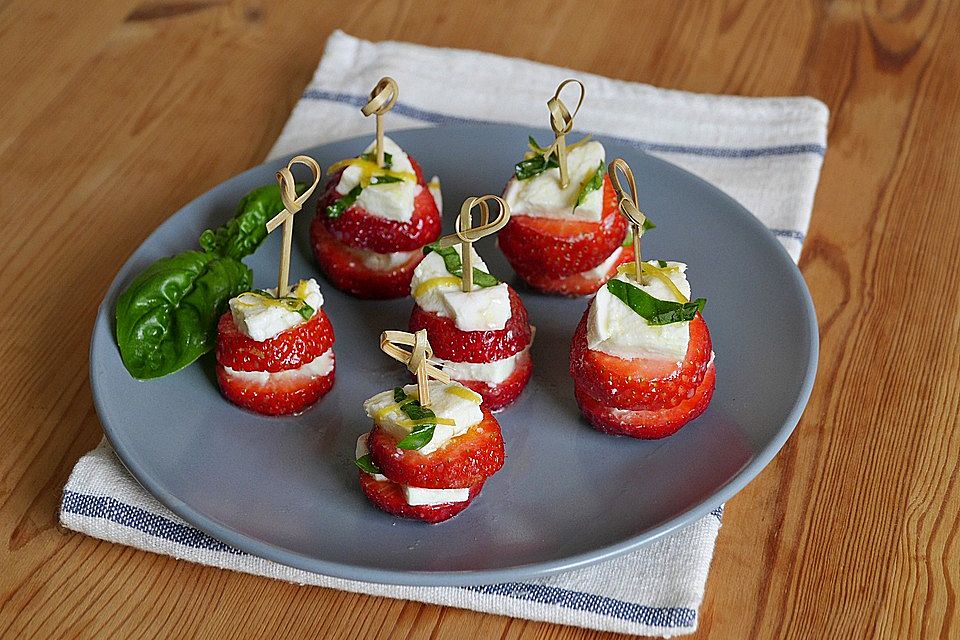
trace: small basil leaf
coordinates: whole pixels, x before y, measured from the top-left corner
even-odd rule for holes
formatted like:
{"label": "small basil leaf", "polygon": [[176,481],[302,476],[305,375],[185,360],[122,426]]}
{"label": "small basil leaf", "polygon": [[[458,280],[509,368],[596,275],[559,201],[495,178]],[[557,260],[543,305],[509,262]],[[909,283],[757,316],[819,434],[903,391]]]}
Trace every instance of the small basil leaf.
{"label": "small basil leaf", "polygon": [[402,402],[407,399],[407,395],[401,387],[396,387],[393,391],[394,402],[398,403]]}
{"label": "small basil leaf", "polygon": [[657,263],[660,268],[666,268],[668,267],[668,263],[666,261],[662,260],[657,260]]}
{"label": "small basil leaf", "polygon": [[434,424],[416,429],[399,441],[396,446],[400,449],[409,450],[418,450],[422,448],[432,440],[435,428]]}
{"label": "small basil leaf", "polygon": [[156,262],[135,278],[119,297],[116,308],[116,339],[124,365],[133,376],[140,379],[157,378],[182,369],[215,346],[217,322],[229,299],[249,289],[252,283],[252,271],[238,260],[207,252],[189,251]]}
{"label": "small basil leaf", "polygon": [[402,182],[401,178],[395,176],[383,175],[376,175],[371,177],[370,185],[373,186],[381,184],[395,183]]}
{"label": "small basil leaf", "polygon": [[628,230],[621,245],[624,248],[633,246],[633,237],[632,230]]}
{"label": "small basil leaf", "polygon": [[603,184],[603,180],[605,169],[605,163],[601,161],[595,173],[584,182],[578,194],[574,208],[582,205],[590,193],[601,188]]}
{"label": "small basil leaf", "polygon": [[339,218],[349,207],[353,205],[364,188],[358,184],[347,193],[333,203],[327,206],[326,211],[326,215],[331,218]]}
{"label": "small basil leaf", "polygon": [[652,229],[656,228],[656,224],[653,223],[649,218],[645,218],[644,222],[642,226],[642,231],[646,232]]}
{"label": "small basil leaf", "polygon": [[372,475],[381,474],[381,470],[374,464],[369,453],[355,460],[355,463],[358,468],[367,473]]}
{"label": "small basil leaf", "polygon": [[304,301],[300,301],[302,304],[297,308],[297,312],[306,320],[310,320],[313,316],[315,312],[314,308],[305,302]]}
{"label": "small basil leaf", "polygon": [[[388,170],[392,169],[392,156],[390,153],[384,152],[384,168]],[[370,162],[376,162],[376,154],[372,152],[370,153],[361,154],[361,158]]]}
{"label": "small basil leaf", "polygon": [[664,325],[692,320],[698,312],[702,310],[707,300],[700,298],[691,302],[683,303],[661,300],[652,296],[645,291],[625,281],[614,279],[607,283],[607,289],[651,325]]}
{"label": "small basil leaf", "polygon": [[[199,241],[204,251],[236,259],[240,259],[253,253],[267,236],[266,223],[284,209],[278,185],[274,184],[260,187],[248,193],[240,200],[233,218],[223,225],[214,230],[205,230],[201,235]],[[306,183],[296,183],[297,194],[302,194],[306,188]]]}
{"label": "small basil leaf", "polygon": [[421,406],[419,402],[415,400],[401,407],[401,411],[409,418],[414,421],[427,420],[433,420],[435,425],[436,415],[432,410]]}
{"label": "small basil leaf", "polygon": [[[425,255],[434,252],[440,255],[444,262],[446,270],[452,275],[462,278],[463,272],[461,257],[457,251],[452,247],[441,248],[437,243],[432,243],[422,248]],[[498,285],[501,282],[494,276],[475,267],[473,270],[473,282],[478,286],[484,288]]]}
{"label": "small basil leaf", "polygon": [[494,276],[477,268],[473,268],[473,283],[482,288],[492,287],[500,284],[500,281]]}
{"label": "small basil leaf", "polygon": [[530,158],[523,160],[516,164],[515,169],[515,175],[518,180],[524,180],[532,178],[540,174],[549,169],[559,167],[558,161],[554,152],[547,155],[536,155]]}

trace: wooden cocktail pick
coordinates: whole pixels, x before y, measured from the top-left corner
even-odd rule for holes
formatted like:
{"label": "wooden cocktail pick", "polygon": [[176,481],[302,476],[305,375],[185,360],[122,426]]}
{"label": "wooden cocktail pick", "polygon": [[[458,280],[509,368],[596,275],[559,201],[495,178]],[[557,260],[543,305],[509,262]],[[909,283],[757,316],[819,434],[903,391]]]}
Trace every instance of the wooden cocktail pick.
{"label": "wooden cocktail pick", "polygon": [[[267,232],[271,233],[282,224],[283,228],[278,280],[277,298],[283,297],[288,286],[290,257],[292,241],[294,215],[302,209],[303,204],[310,196],[316,188],[319,182],[321,174],[321,169],[318,163],[309,156],[300,155],[291,159],[286,166],[278,171],[276,175],[284,209],[273,218],[266,223]],[[309,187],[298,197],[296,193],[296,183],[291,170],[295,164],[303,164],[310,169],[313,175],[313,180]]]}
{"label": "wooden cocktail pick", "polygon": [[[646,217],[640,210],[637,203],[638,193],[634,175],[626,161],[621,158],[616,158],[609,164],[608,173],[619,200],[619,210],[627,219],[630,223],[633,236],[633,244],[636,280],[641,284],[645,285],[642,268],[640,241],[644,228]],[[625,191],[617,172],[618,168],[625,175],[630,191],[628,195]]]}
{"label": "wooden cocktail pick", "polygon": [[[458,227],[455,233],[443,237],[437,242],[441,248],[450,247],[460,242],[462,267],[461,287],[463,292],[471,292],[473,287],[472,243],[482,238],[497,232],[506,225],[510,218],[510,208],[503,198],[495,195],[487,195],[476,197],[469,197],[463,202],[458,219]],[[500,207],[500,213],[494,221],[490,222],[489,208],[488,201],[497,201]],[[480,226],[473,227],[472,209],[479,206],[480,214]]]}
{"label": "wooden cocktail pick", "polygon": [[[421,406],[426,407],[430,404],[429,388],[428,381],[432,378],[444,383],[450,383],[450,377],[432,362],[433,351],[428,339],[426,330],[422,329],[414,333],[399,331],[385,331],[381,334],[380,347],[386,354],[404,364],[417,378],[419,401]],[[405,346],[411,347],[410,351],[403,348]]]}
{"label": "wooden cocktail pick", "polygon": [[364,116],[375,115],[376,129],[375,153],[377,166],[384,167],[383,130],[382,116],[392,108],[397,100],[399,92],[397,81],[389,77],[382,77],[371,92],[369,100],[361,110]]}
{"label": "wooden cocktail pick", "polygon": [[[554,95],[547,103],[550,114],[550,123],[555,136],[555,143],[550,147],[556,151],[560,175],[560,188],[565,189],[569,183],[569,177],[567,165],[567,153],[565,136],[572,131],[574,119],[582,104],[585,93],[584,85],[578,79],[566,79],[558,86]],[[560,97],[562,90],[571,83],[575,84],[579,87],[580,92],[576,107],[571,113]]]}

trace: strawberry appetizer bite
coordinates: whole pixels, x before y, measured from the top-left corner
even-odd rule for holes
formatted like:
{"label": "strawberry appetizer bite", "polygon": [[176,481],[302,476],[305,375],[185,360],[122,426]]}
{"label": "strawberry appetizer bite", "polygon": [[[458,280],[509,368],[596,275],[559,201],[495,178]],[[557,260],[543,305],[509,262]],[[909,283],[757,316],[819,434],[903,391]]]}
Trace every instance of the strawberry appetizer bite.
{"label": "strawberry appetizer bite", "polygon": [[[551,121],[558,140],[545,149],[530,138],[528,154],[516,166],[514,175],[507,184],[503,196],[512,211],[512,218],[497,238],[500,248],[520,278],[533,288],[546,293],[575,296],[592,294],[616,273],[617,266],[630,257],[623,247],[627,231],[627,223],[618,213],[616,194],[606,173],[604,146],[600,143],[585,138],[568,146],[562,138],[572,127],[572,117],[563,106],[567,119],[558,122],[555,114]],[[561,87],[548,105],[558,103]]]}
{"label": "strawberry appetizer bite", "polygon": [[333,327],[322,308],[323,298],[316,280],[301,281],[279,298],[275,289],[245,292],[229,301],[229,310],[219,320],[216,353],[216,370],[218,382],[223,395],[236,405],[264,415],[282,415],[299,413],[317,401],[333,387],[335,373],[334,338]]}
{"label": "strawberry appetizer bite", "polygon": [[[380,509],[395,516],[436,523],[449,519],[467,508],[480,492],[485,481],[502,467],[505,459],[504,445],[499,425],[488,409],[482,407],[482,397],[455,381],[451,381],[428,360],[430,352],[428,345],[426,352],[419,350],[421,361],[410,368],[424,367],[435,380],[428,380],[426,370],[418,383],[385,391],[364,401],[364,411],[373,421],[373,428],[357,440],[356,460],[361,488],[369,500]],[[428,344],[425,333],[387,332],[383,335],[395,340],[400,336],[407,336],[406,344]],[[414,346],[413,354],[397,351],[416,360],[419,346]]]}
{"label": "strawberry appetizer bite", "polygon": [[492,224],[487,224],[488,214],[483,208],[482,226],[470,229],[470,207],[480,202],[485,208],[486,202],[471,197],[461,211],[461,231],[425,248],[426,255],[414,272],[410,288],[415,303],[410,320],[410,331],[426,330],[440,364],[449,377],[483,396],[485,408],[495,412],[516,401],[532,376],[530,349],[534,335],[525,306],[515,290],[489,273],[488,267],[472,247],[472,241],[496,231],[509,220],[509,209],[501,201],[501,216]]}

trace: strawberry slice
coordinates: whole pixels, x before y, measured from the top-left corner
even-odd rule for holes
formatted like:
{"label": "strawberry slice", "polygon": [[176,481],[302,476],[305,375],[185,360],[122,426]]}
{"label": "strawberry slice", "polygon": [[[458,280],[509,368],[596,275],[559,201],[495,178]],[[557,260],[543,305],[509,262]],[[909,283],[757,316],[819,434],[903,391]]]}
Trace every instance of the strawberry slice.
{"label": "strawberry slice", "polygon": [[533,369],[532,359],[528,352],[517,359],[516,368],[507,379],[497,384],[493,384],[483,381],[457,379],[455,380],[479,394],[483,397],[483,406],[493,412],[499,411],[511,404],[519,397],[531,378]]}
{"label": "strawberry slice", "polygon": [[419,520],[432,524],[438,523],[449,519],[466,509],[480,492],[483,485],[483,481],[471,487],[468,500],[461,502],[432,505],[412,506],[407,503],[400,485],[391,481],[379,481],[373,478],[370,474],[360,471],[359,480],[361,488],[371,503],[380,509],[394,516]]}
{"label": "strawberry slice", "polygon": [[712,345],[708,328],[701,315],[697,314],[689,324],[689,341],[687,353],[682,363],[658,360],[640,359],[628,360],[587,348],[586,328],[589,306],[577,328],[571,345],[570,370],[575,381],[587,393],[606,407],[639,411],[653,411],[673,407],[692,397],[703,379],[712,357]]}
{"label": "strawberry slice", "polygon": [[625,248],[605,274],[599,277],[593,276],[588,277],[582,273],[555,278],[544,275],[540,269],[529,272],[524,272],[517,270],[518,275],[532,288],[544,293],[574,297],[592,295],[609,280],[616,275],[618,267],[633,260],[632,248]]}
{"label": "strawberry slice", "polygon": [[426,329],[435,355],[440,358],[457,362],[485,363],[506,358],[520,352],[529,345],[532,339],[532,333],[527,312],[520,297],[514,289],[508,285],[511,308],[511,316],[502,330],[464,332],[457,328],[453,319],[426,311],[415,304],[409,322],[410,331],[415,332],[421,329]]}
{"label": "strawberry slice", "polygon": [[331,347],[335,339],[333,327],[324,311],[320,308],[310,320],[285,331],[273,338],[262,342],[253,340],[239,331],[229,310],[219,319],[216,353],[217,363],[240,371],[265,371],[276,372],[298,368],[312,361]]}
{"label": "strawberry slice", "polygon": [[369,435],[368,444],[372,461],[382,470],[383,475],[400,484],[425,488],[458,488],[471,487],[482,482],[501,468],[505,460],[504,446],[500,426],[489,410],[483,409],[484,418],[462,435],[454,438],[436,451],[428,455],[424,455],[414,450],[404,450],[396,447],[398,439],[376,425]]}
{"label": "strawberry slice", "polygon": [[704,378],[691,397],[685,399],[673,407],[656,411],[634,411],[611,408],[592,397],[579,385],[575,385],[575,396],[582,413],[591,425],[599,431],[614,435],[624,435],[640,439],[657,439],[671,435],[704,412],[712,397],[715,386],[715,367],[712,363],[707,369]]}
{"label": "strawberry slice", "polygon": [[336,218],[329,218],[325,212],[327,207],[342,196],[336,190],[342,170],[331,177],[322,196],[318,200],[317,219],[322,220],[330,234],[341,243],[360,249],[382,253],[417,250],[438,238],[441,230],[441,216],[433,197],[423,180],[419,165],[411,158],[411,164],[416,172],[421,189],[414,199],[414,208],[411,220],[404,222],[386,219],[375,215],[356,205],[349,208]]}
{"label": "strawberry slice", "polygon": [[335,377],[335,367],[328,375],[316,376],[288,371],[271,373],[265,382],[252,381],[229,373],[222,364],[216,364],[216,373],[219,386],[224,396],[234,404],[257,413],[270,416],[297,414],[309,407],[332,389]]}
{"label": "strawberry slice", "polygon": [[329,233],[320,217],[316,217],[311,226],[311,242],[315,257],[321,270],[332,285],[339,289],[359,298],[370,299],[387,299],[404,297],[409,294],[414,269],[423,258],[423,254],[418,251],[406,262],[393,269],[386,271],[375,270],[366,266],[355,250],[339,242]]}
{"label": "strawberry slice", "polygon": [[515,215],[499,233],[498,244],[506,257],[518,274],[543,273],[552,278],[558,278],[577,274],[594,268],[603,262],[624,240],[628,225],[624,217],[619,214],[616,193],[608,177],[604,175],[604,191],[603,214],[600,222],[580,221]]}

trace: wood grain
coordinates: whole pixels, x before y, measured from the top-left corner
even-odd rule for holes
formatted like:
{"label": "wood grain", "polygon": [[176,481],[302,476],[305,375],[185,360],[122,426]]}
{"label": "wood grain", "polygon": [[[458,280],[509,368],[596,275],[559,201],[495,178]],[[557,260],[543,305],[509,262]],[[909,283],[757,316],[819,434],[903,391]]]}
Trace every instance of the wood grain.
{"label": "wood grain", "polygon": [[293,585],[183,563],[61,531],[55,523],[60,490],[73,463],[101,437],[86,374],[87,345],[97,304],[123,259],[172,211],[224,179],[259,162],[274,141],[335,27],[367,39],[401,39],[430,45],[477,48],[673,88],[750,95],[815,95],[831,107],[830,145],[801,267],[816,301],[822,333],[821,366],[810,407],[782,453],[751,485],[728,504],[697,637],[959,637],[960,386],[960,3],[916,0],[860,2],[574,2],[542,3],[309,2],[129,1],[60,3],[0,1],[0,210],[5,237],[0,250],[0,397],[0,636],[10,638],[224,636],[367,638],[601,638],[613,635]]}

